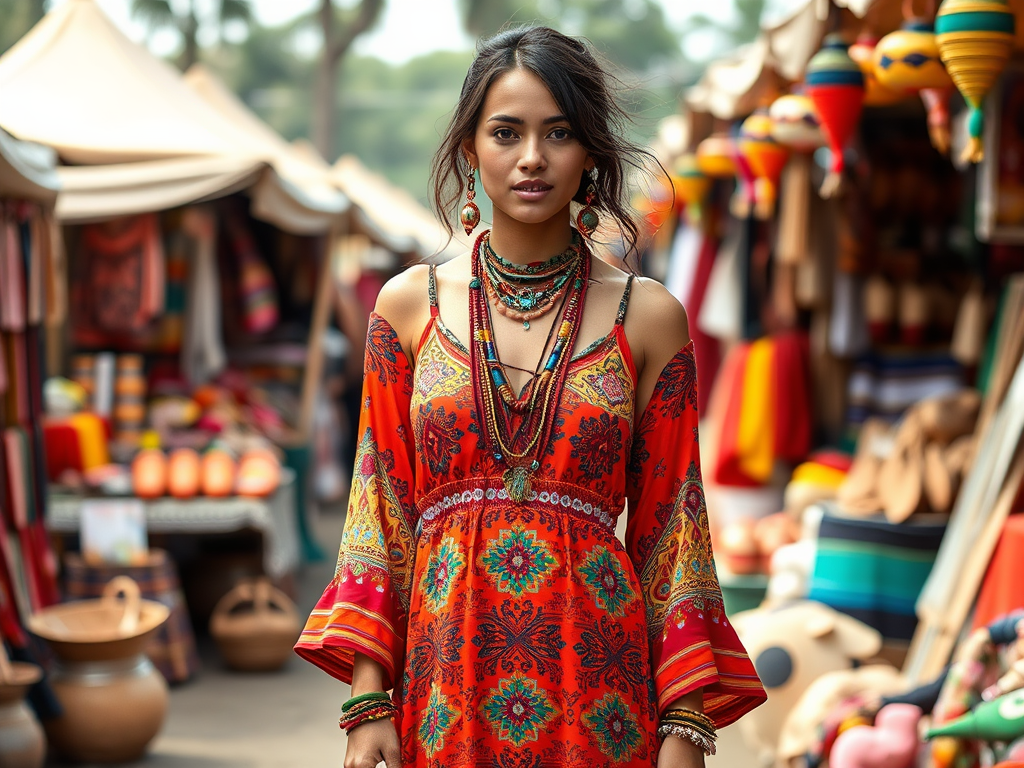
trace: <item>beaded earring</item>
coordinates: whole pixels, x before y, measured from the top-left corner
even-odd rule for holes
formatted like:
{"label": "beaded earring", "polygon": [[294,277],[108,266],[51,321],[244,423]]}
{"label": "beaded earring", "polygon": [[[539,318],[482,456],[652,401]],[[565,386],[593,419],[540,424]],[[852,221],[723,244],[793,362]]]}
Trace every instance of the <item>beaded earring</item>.
{"label": "beaded earring", "polygon": [[479,209],[474,201],[475,197],[475,169],[470,165],[468,174],[467,197],[467,201],[460,213],[460,219],[466,233],[468,235],[474,230],[479,223],[481,218]]}
{"label": "beaded earring", "polygon": [[591,181],[587,189],[584,207],[578,213],[576,219],[577,230],[584,236],[588,238],[595,232],[599,225],[600,221],[599,216],[592,206],[596,198],[596,189],[595,182],[597,174],[596,168],[591,173]]}

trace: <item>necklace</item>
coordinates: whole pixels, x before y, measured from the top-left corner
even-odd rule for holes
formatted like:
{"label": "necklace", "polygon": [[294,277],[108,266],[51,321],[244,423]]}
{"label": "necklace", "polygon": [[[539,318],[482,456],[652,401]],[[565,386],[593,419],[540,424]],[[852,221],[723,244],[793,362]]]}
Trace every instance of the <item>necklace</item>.
{"label": "necklace", "polygon": [[568,289],[579,271],[581,260],[581,238],[574,233],[572,243],[566,250],[546,261],[520,265],[503,259],[490,246],[489,233],[485,233],[483,241],[485,288],[488,297],[501,314],[522,323],[525,330],[530,330],[530,322],[551,310]]}
{"label": "necklace", "polygon": [[488,233],[484,232],[478,239],[473,252],[473,275],[470,285],[470,314],[472,343],[470,351],[473,394],[478,415],[483,422],[486,440],[496,462],[505,466],[502,478],[510,499],[518,504],[528,500],[532,487],[532,475],[540,466],[540,459],[550,443],[558,405],[579,331],[585,297],[589,281],[591,260],[584,246],[579,247],[580,256],[573,278],[560,298],[560,316],[552,325],[552,332],[557,331],[550,353],[546,353],[547,343],[542,351],[543,368],[533,381],[529,397],[524,403],[516,398],[498,356],[490,314],[490,305],[485,288],[485,244]]}

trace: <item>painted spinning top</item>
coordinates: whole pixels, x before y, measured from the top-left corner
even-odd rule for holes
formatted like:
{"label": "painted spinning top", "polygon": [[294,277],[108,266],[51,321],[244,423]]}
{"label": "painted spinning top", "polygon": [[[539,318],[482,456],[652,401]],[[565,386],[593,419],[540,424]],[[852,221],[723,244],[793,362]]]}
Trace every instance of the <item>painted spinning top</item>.
{"label": "painted spinning top", "polygon": [[1015,26],[1014,16],[1006,0],[944,0],[937,14],[935,28],[940,55],[953,81],[970,107],[968,124],[969,140],[962,157],[966,161],[977,163],[983,159],[983,100],[1005,67],[1013,49]]}
{"label": "painted spinning top", "polygon": [[698,167],[707,176],[713,178],[732,178],[736,173],[736,166],[734,158],[735,149],[733,139],[725,134],[713,134],[699,144],[696,153]]}
{"label": "painted spinning top", "polygon": [[760,108],[744,121],[740,128],[739,141],[739,149],[754,175],[760,182],[759,186],[760,197],[765,209],[769,211],[774,208],[779,180],[789,156],[789,149],[775,139],[772,134],[773,122],[766,108]]}
{"label": "painted spinning top", "polygon": [[864,106],[885,106],[893,104],[903,99],[905,95],[902,91],[894,89],[881,81],[876,72],[874,61],[879,40],[870,32],[865,31],[860,34],[854,44],[849,47],[848,51],[849,55],[859,66],[863,74],[865,87]]}
{"label": "painted spinning top", "polygon": [[938,45],[932,24],[922,18],[912,18],[905,21],[900,29],[882,37],[875,49],[873,59],[874,71],[879,83],[892,90],[906,92],[915,92],[925,89],[950,87],[952,83],[940,57]]}
{"label": "painted spinning top", "polygon": [[699,222],[701,218],[701,209],[711,187],[712,181],[700,168],[697,157],[693,154],[686,154],[679,158],[674,167],[674,172],[671,176],[672,185],[678,204],[684,205],[687,215],[691,222]]}
{"label": "painted spinning top", "polygon": [[771,134],[776,141],[796,152],[809,154],[825,144],[825,138],[812,100],[803,93],[792,93],[779,97],[769,108],[769,115],[772,121]]}
{"label": "painted spinning top", "polygon": [[820,191],[824,197],[830,197],[840,189],[844,169],[843,150],[854,132],[863,108],[865,89],[863,72],[858,64],[849,56],[848,45],[840,34],[831,34],[825,37],[822,47],[809,62],[806,75],[806,92],[813,102],[830,145],[832,156],[832,167]]}

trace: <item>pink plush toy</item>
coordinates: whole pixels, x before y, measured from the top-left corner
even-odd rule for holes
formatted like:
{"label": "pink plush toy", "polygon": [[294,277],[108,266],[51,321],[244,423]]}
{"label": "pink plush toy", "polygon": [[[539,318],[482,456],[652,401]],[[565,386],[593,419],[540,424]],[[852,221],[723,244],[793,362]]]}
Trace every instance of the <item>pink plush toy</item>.
{"label": "pink plush toy", "polygon": [[904,704],[891,704],[882,708],[877,714],[874,726],[856,726],[840,734],[833,746],[829,760],[830,768],[911,768],[915,763],[919,747],[918,724],[922,716],[922,710],[914,705]]}

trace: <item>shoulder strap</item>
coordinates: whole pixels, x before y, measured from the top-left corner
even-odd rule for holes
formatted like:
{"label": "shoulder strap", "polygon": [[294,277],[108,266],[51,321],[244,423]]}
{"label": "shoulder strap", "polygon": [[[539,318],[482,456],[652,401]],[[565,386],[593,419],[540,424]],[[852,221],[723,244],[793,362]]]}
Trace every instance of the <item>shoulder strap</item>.
{"label": "shoulder strap", "polygon": [[430,265],[429,270],[428,293],[430,305],[431,317],[437,317],[439,312],[436,285],[436,265]]}
{"label": "shoulder strap", "polygon": [[615,325],[621,325],[624,321],[631,292],[632,284],[635,276],[633,274],[629,274],[627,278],[627,283],[620,301]]}

